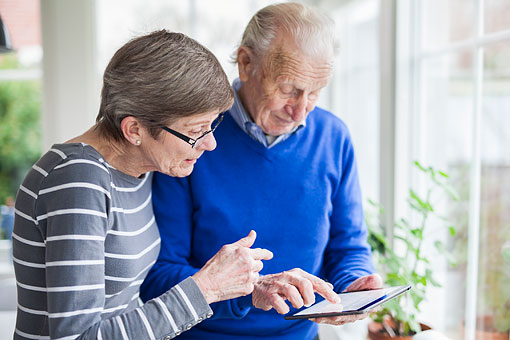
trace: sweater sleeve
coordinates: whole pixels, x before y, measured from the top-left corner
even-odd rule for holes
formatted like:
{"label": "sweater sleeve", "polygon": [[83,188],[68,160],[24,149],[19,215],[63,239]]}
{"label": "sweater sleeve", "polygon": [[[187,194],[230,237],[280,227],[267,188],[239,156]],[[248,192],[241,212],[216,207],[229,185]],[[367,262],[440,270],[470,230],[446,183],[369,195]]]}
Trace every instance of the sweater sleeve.
{"label": "sweater sleeve", "polygon": [[[170,287],[157,297],[139,307],[109,318],[103,318],[102,314],[113,312],[105,308],[105,240],[108,229],[108,215],[110,196],[110,178],[98,167],[97,174],[88,174],[94,180],[78,182],[84,176],[63,171],[51,171],[45,178],[45,189],[39,191],[33,221],[41,227],[41,232],[45,237],[45,242],[40,244],[25,240],[26,246],[43,247],[45,256],[44,265],[35,265],[17,270],[19,310],[27,315],[47,315],[49,339],[169,339],[192,327],[213,314],[193,278],[186,278]],[[45,271],[46,287],[41,287],[30,282],[31,270],[40,270],[41,266]],[[27,333],[17,329],[15,339],[32,338]],[[114,307],[119,310],[125,309],[136,301]],[[39,303],[41,307],[37,310],[25,306]],[[21,329],[27,329],[29,325],[22,326],[18,323]],[[39,292],[46,294],[46,298],[39,296]],[[28,322],[29,316],[23,321]]]}
{"label": "sweater sleeve", "polygon": [[[193,263],[191,252],[191,245],[193,234],[193,206],[191,189],[189,183],[189,178],[174,178],[155,172],[153,180],[153,207],[161,238],[161,249],[157,261],[148,274],[141,287],[141,297],[143,301],[147,301],[161,294],[183,279],[196,273],[200,268],[201,264]],[[213,318],[240,318],[245,316],[251,308],[245,303],[246,297],[213,303],[211,307],[214,312]]]}
{"label": "sweater sleeve", "polygon": [[373,273],[374,269],[371,257],[371,251],[367,241],[367,230],[364,220],[361,195],[354,152],[348,132],[345,127],[345,137],[342,141],[341,152],[340,172],[337,186],[333,196],[333,209],[330,219],[330,237],[324,255],[323,271],[327,280],[333,284],[337,292],[341,292],[357,278]]}

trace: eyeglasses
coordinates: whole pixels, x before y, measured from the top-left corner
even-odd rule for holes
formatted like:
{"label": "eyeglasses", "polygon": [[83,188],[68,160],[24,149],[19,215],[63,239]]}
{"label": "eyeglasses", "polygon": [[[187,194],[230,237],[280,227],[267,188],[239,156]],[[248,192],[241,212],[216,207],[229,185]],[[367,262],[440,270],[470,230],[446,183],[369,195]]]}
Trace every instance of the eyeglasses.
{"label": "eyeglasses", "polygon": [[161,128],[191,145],[192,148],[196,148],[201,145],[204,141],[206,136],[210,133],[214,132],[223,119],[224,115],[224,113],[220,113],[217,118],[213,121],[211,125],[211,129],[202,134],[201,136],[195,139],[192,138],[178,132],[165,126],[162,126]]}

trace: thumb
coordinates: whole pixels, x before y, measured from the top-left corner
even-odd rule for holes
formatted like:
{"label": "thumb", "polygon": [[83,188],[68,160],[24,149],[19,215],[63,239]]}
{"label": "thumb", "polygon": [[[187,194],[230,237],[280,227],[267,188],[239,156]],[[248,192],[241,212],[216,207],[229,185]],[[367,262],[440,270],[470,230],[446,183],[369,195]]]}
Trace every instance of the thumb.
{"label": "thumb", "polygon": [[243,247],[250,247],[254,244],[256,237],[256,232],[253,230],[251,230],[247,237],[242,238],[234,243]]}
{"label": "thumb", "polygon": [[348,292],[364,290],[369,290],[378,289],[383,287],[383,281],[380,275],[378,274],[372,274],[370,275],[364,276],[357,279],[350,284],[345,291]]}

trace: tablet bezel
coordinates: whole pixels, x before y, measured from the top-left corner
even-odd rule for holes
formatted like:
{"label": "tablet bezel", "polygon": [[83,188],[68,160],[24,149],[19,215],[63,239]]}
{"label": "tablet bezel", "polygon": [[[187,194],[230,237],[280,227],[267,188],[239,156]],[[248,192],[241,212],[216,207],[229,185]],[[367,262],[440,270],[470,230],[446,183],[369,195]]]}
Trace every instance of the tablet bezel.
{"label": "tablet bezel", "polygon": [[[283,317],[287,320],[306,319],[326,317],[341,316],[356,315],[363,314],[369,312],[376,307],[406,292],[411,289],[411,285],[402,286],[386,287],[382,289],[396,288],[391,294],[381,297],[372,301],[368,304],[355,311],[332,312],[322,313],[317,313],[296,315],[296,314]],[[340,293],[339,295],[345,294],[349,294],[351,292]],[[301,313],[307,309],[305,309],[298,312]],[[316,305],[308,307],[311,308]]]}

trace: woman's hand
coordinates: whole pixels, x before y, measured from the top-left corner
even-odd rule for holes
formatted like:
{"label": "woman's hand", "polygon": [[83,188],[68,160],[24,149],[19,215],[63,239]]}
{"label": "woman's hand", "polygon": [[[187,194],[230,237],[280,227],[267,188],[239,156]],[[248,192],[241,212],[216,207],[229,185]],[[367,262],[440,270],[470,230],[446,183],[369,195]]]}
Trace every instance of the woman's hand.
{"label": "woman's hand", "polygon": [[209,304],[215,302],[234,298],[250,294],[253,290],[254,284],[257,280],[259,276],[259,271],[263,268],[263,264],[261,260],[270,260],[274,255],[268,250],[259,248],[251,249],[256,237],[255,231],[251,230],[248,236],[239,240],[234,243],[225,245],[203,266],[199,272],[192,276],[204,295]]}

